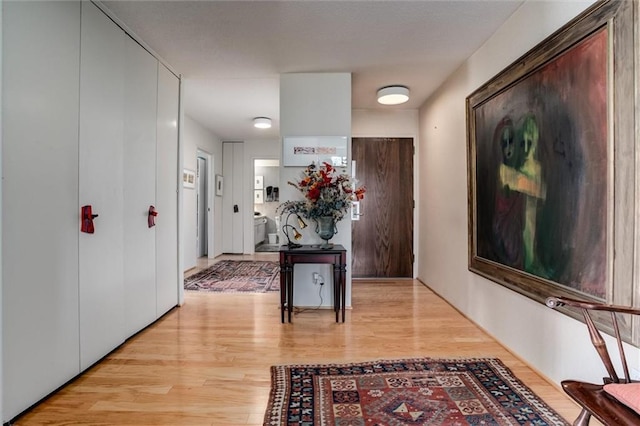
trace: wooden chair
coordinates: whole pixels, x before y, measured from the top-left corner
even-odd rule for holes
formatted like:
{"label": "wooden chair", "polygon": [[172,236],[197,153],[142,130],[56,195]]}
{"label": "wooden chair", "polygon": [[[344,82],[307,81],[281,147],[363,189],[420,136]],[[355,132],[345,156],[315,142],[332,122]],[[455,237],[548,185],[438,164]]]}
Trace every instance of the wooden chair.
{"label": "wooden chair", "polygon": [[[609,376],[602,379],[604,384],[594,384],[573,380],[563,380],[561,384],[565,392],[582,407],[582,411],[572,425],[577,426],[583,426],[588,425],[592,415],[605,425],[640,425],[640,416],[633,410],[629,408],[604,391],[604,385],[610,383],[631,383],[629,372],[619,330],[617,314],[625,314],[640,315],[640,309],[599,303],[588,302],[562,297],[548,297],[545,304],[552,309],[564,305],[581,309],[591,340],[603,363]],[[605,342],[590,316],[589,311],[601,311],[610,312],[612,320],[612,326],[616,339],[624,374],[622,378],[618,377],[612,362]]]}

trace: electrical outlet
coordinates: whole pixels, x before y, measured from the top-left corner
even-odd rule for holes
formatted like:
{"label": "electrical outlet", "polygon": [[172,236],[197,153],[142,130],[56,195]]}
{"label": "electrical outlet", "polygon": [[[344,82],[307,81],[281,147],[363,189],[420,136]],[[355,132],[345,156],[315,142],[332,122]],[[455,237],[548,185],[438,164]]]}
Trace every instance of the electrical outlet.
{"label": "electrical outlet", "polygon": [[313,284],[316,285],[324,285],[324,280],[323,276],[316,272],[313,272],[312,276],[313,278]]}

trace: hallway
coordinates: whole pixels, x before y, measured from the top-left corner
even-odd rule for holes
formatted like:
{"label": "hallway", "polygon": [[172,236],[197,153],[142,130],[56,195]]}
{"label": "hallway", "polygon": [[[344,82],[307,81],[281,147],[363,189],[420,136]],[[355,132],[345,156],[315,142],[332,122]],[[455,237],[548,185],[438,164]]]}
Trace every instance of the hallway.
{"label": "hallway", "polygon": [[[580,411],[563,393],[542,378],[417,280],[374,282],[360,281],[354,284],[353,310],[347,311],[346,324],[335,323],[332,310],[306,310],[296,313],[291,324],[280,324],[279,293],[252,294],[186,293],[184,306],[173,310],[155,324],[132,338],[80,377],[17,420],[16,425],[57,424],[95,425],[261,425],[269,394],[271,364],[323,363],[418,357],[498,357],[528,386],[567,419],[574,419]],[[273,260],[274,254],[249,256],[230,256],[236,258]],[[202,268],[212,260],[201,259]]]}

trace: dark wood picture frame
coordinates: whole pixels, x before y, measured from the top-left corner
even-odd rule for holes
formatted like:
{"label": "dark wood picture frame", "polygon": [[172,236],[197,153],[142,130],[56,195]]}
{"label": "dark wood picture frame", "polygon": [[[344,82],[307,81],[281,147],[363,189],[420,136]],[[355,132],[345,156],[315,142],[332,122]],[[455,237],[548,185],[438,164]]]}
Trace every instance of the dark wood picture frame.
{"label": "dark wood picture frame", "polygon": [[[640,257],[638,253],[640,211],[637,198],[640,160],[636,159],[636,141],[640,142],[638,89],[635,82],[640,68],[638,49],[638,3],[629,1],[603,1],[595,4],[524,55],[467,97],[469,270],[542,303],[550,296],[562,296],[629,306],[640,305]],[[620,326],[624,340],[639,344],[638,328],[625,319]],[[599,316],[596,321],[605,331],[610,330],[610,319]],[[562,311],[579,319],[577,311],[566,308]]]}

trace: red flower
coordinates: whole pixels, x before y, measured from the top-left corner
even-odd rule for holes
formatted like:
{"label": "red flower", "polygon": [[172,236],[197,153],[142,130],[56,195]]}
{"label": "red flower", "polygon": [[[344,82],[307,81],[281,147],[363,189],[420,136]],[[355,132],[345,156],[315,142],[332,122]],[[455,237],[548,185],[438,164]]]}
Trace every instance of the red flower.
{"label": "red flower", "polygon": [[320,170],[320,180],[319,182],[324,184],[328,184],[331,182],[332,178],[330,174],[330,170],[324,171],[326,170]]}
{"label": "red flower", "polygon": [[317,186],[313,186],[315,187],[310,188],[308,192],[308,198],[313,201],[315,201],[319,199],[320,195],[320,190]]}
{"label": "red flower", "polygon": [[351,207],[351,201],[361,200],[364,196],[365,188],[357,186],[357,181],[345,173],[336,173],[336,169],[330,164],[325,162],[320,168],[313,163],[305,169],[301,178],[296,183],[288,182],[302,193],[305,198],[305,202],[292,202],[293,204],[286,204],[283,211],[293,211],[300,212],[309,218],[314,219],[323,216],[331,216],[336,220],[341,220],[348,212]]}

